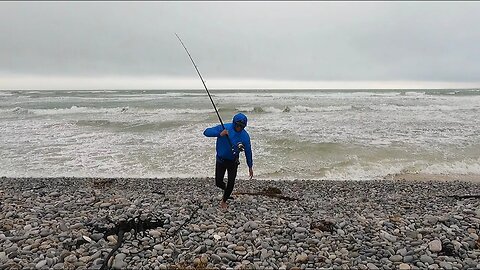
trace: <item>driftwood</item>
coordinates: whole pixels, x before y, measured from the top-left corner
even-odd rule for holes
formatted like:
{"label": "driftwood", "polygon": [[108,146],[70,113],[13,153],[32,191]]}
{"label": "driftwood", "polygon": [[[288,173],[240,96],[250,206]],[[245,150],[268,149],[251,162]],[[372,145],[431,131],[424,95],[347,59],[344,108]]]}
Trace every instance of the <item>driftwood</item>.
{"label": "driftwood", "polygon": [[99,178],[97,179],[93,179],[92,184],[94,188],[99,188],[97,189],[103,188],[107,188],[111,186],[116,180],[115,178]]}
{"label": "driftwood", "polygon": [[[162,243],[166,242],[166,241],[174,236],[188,223],[194,218],[198,211],[198,210],[202,208],[202,204],[201,206],[198,202],[195,203],[198,205],[196,209],[192,211],[189,218],[188,218],[176,229],[168,236],[162,240]],[[159,243],[155,243],[148,247],[146,247],[146,249],[150,249],[154,247],[154,246]]]}
{"label": "driftwood", "polygon": [[117,235],[118,238],[117,243],[113,248],[104,261],[100,269],[104,270],[109,268],[108,263],[113,254],[118,250],[123,243],[124,239],[124,234],[133,230],[134,231],[134,235],[136,238],[137,233],[142,233],[144,236],[146,230],[153,229],[160,227],[164,225],[164,220],[146,218],[148,219],[142,220],[139,215],[138,217],[132,218],[128,220],[123,220],[116,224],[112,228],[96,226],[93,230],[104,233],[104,239],[111,235]]}
{"label": "driftwood", "polygon": [[317,230],[324,231],[333,232],[335,228],[335,224],[332,222],[324,220],[321,220],[317,221],[312,221],[310,225],[310,229],[313,230]]}
{"label": "driftwood", "polygon": [[458,199],[473,198],[480,198],[480,194],[475,194],[471,195],[451,195],[447,197],[452,197]]}
{"label": "driftwood", "polygon": [[282,200],[292,201],[299,200],[296,198],[294,198],[282,195],[281,193],[282,193],[280,189],[273,187],[268,187],[263,190],[264,191],[258,192],[237,192],[233,194],[238,195],[261,195],[273,198],[284,199]]}
{"label": "driftwood", "polygon": [[[134,237],[136,237],[138,232],[145,236],[145,230],[153,229],[164,226],[165,221],[158,219],[159,218],[141,220],[140,216],[127,220],[121,221],[111,228],[95,226],[93,230],[104,233],[104,239],[111,235],[117,235],[118,239],[116,244],[111,251],[107,256],[102,265],[101,270],[109,269],[108,263],[110,259],[116,251],[120,248],[123,243],[124,239],[124,234],[133,230],[134,232]],[[184,226],[192,220],[198,211],[202,207],[197,201],[196,204],[199,206],[194,210],[193,210],[189,218],[186,219],[178,228],[165,238],[162,240],[162,244],[169,239],[177,234]],[[154,243],[154,244],[146,248],[150,249],[159,243]],[[109,222],[113,223],[108,217],[106,218]]]}
{"label": "driftwood", "polygon": [[450,241],[448,238],[443,240],[442,241],[442,249],[440,253],[447,256],[455,256],[456,254],[454,246]]}

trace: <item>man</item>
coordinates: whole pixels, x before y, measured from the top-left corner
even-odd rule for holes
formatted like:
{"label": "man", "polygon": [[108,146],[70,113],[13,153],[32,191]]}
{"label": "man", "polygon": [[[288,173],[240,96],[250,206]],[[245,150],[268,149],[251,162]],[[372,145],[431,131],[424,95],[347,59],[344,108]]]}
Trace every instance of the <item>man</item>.
{"label": "man", "polygon": [[[216,186],[225,191],[220,205],[223,209],[227,208],[227,199],[229,199],[234,187],[237,170],[239,163],[239,153],[244,150],[247,164],[249,168],[249,175],[251,180],[253,176],[253,163],[250,139],[249,135],[245,129],[247,125],[247,118],[243,113],[238,113],[233,118],[233,122],[224,124],[225,129],[223,129],[221,125],[205,129],[203,134],[208,137],[217,137],[216,146],[216,163],[215,176]],[[228,180],[226,186],[224,182],[224,176],[226,171],[228,171]]]}

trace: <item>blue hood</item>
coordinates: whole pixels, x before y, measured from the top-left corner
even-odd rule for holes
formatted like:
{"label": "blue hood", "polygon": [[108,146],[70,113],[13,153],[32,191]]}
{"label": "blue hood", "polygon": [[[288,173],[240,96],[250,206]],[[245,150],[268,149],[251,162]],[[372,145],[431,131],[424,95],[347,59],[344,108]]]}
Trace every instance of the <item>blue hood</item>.
{"label": "blue hood", "polygon": [[247,126],[247,122],[248,120],[246,116],[242,113],[239,113],[237,114],[233,117],[233,122],[232,120],[233,124],[234,124],[239,121],[241,121],[244,125],[245,128]]}

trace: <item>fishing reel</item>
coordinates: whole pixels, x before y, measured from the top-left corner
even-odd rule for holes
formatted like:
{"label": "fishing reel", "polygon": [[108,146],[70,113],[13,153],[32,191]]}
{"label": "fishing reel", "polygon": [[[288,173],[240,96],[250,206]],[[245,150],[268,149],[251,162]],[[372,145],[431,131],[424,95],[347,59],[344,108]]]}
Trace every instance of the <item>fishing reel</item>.
{"label": "fishing reel", "polygon": [[239,151],[239,152],[243,152],[245,149],[244,150],[244,146],[240,141],[237,145],[237,147]]}

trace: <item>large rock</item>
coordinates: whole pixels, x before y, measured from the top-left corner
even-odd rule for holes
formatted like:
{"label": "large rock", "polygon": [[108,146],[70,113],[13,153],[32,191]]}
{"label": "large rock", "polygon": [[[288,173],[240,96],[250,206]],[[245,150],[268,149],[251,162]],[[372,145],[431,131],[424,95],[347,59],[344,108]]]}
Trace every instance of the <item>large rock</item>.
{"label": "large rock", "polygon": [[442,244],[440,240],[436,239],[437,240],[432,240],[434,241],[429,242],[428,246],[429,246],[430,251],[435,252],[440,252],[442,249]]}
{"label": "large rock", "polygon": [[393,235],[392,235],[385,231],[381,231],[380,236],[381,238],[390,242],[395,242],[397,241],[397,237]]}
{"label": "large rock", "polygon": [[229,253],[218,253],[218,255],[222,258],[224,258],[231,261],[235,261],[237,260],[237,256],[233,254]]}
{"label": "large rock", "polygon": [[123,261],[126,257],[126,254],[122,253],[120,253],[115,256],[114,261],[112,267],[115,269],[123,269],[125,268],[127,264]]}
{"label": "large rock", "polygon": [[35,266],[36,269],[40,269],[45,266],[46,266],[47,262],[46,260],[42,260],[38,262]]}
{"label": "large rock", "polygon": [[389,260],[393,262],[399,262],[403,261],[403,256],[399,255],[392,255],[394,256],[390,256]]}
{"label": "large rock", "polygon": [[258,224],[256,222],[252,221],[249,221],[247,222],[243,225],[244,231],[249,232],[258,228]]}
{"label": "large rock", "polygon": [[297,255],[297,256],[295,260],[296,263],[306,263],[308,260],[308,256],[305,254],[301,254]]}
{"label": "large rock", "polygon": [[433,264],[434,262],[433,258],[429,257],[431,256],[426,255],[422,255],[420,258],[420,261],[430,264]]}

